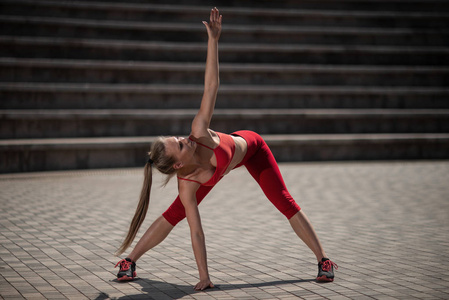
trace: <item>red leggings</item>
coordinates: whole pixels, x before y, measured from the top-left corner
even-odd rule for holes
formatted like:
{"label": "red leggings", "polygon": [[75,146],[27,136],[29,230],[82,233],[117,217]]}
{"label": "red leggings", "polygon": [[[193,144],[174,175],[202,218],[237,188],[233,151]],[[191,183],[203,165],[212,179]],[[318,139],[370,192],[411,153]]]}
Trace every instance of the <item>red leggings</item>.
{"label": "red leggings", "polygon": [[[275,159],[270,149],[263,139],[257,133],[250,131],[244,130],[235,132],[232,135],[240,136],[246,140],[248,147],[247,152],[242,162],[235,167],[245,166],[249,172],[258,183],[267,197],[274,205],[277,209],[289,219],[295,215],[300,209],[299,205],[293,199],[286,187]],[[163,214],[166,220],[174,226],[183,219],[185,218],[185,210],[179,196]],[[201,185],[196,193],[197,203],[200,203],[214,186],[205,186]]]}

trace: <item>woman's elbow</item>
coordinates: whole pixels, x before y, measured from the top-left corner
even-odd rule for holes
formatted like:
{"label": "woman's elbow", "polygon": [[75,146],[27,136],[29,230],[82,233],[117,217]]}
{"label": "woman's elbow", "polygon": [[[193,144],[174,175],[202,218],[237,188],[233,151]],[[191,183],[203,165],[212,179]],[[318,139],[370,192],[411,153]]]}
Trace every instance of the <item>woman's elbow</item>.
{"label": "woman's elbow", "polygon": [[205,85],[205,88],[204,88],[206,92],[212,93],[216,93],[218,90],[220,83],[220,82],[218,79],[216,82],[212,82]]}
{"label": "woman's elbow", "polygon": [[191,238],[197,240],[204,240],[205,238],[204,231],[202,229],[199,229],[195,230],[191,230]]}

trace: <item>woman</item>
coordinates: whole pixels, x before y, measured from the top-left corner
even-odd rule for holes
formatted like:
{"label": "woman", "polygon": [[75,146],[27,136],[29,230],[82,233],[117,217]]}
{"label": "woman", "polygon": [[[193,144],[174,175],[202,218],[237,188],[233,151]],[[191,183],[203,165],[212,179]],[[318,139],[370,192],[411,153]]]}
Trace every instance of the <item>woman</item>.
{"label": "woman", "polygon": [[212,131],[209,127],[213,113],[219,85],[218,45],[221,29],[222,17],[215,7],[210,14],[210,22],[203,21],[208,33],[208,44],[205,75],[205,86],[200,108],[192,123],[190,138],[171,137],[160,138],[153,145],[149,154],[150,158],[145,167],[145,178],[138,206],[127,236],[117,252],[119,256],[129,247],[145,217],[148,208],[153,165],[161,172],[168,175],[167,180],[177,174],[179,195],[170,207],[147,230],[128,257],[119,262],[120,270],[117,276],[119,281],[132,280],[136,275],[136,261],[146,252],[164,240],[176,224],[186,216],[190,228],[192,245],[199,272],[199,282],[195,285],[195,290],[203,290],[214,286],[209,277],[204,233],[202,228],[198,205],[215,184],[231,170],[244,165],[259,184],[270,201],[286,216],[295,232],[313,252],[317,258],[319,270],[317,281],[334,281],[333,268],[335,264],[328,259],[309,221],[289,193],[285,185],[276,162],[269,148],[259,135],[250,131],[239,131],[230,135]]}

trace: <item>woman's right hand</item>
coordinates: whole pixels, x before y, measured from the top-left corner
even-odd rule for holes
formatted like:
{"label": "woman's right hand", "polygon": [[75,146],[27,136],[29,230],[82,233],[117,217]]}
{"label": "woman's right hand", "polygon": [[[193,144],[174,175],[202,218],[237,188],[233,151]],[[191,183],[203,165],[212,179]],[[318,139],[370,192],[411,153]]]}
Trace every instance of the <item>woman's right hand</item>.
{"label": "woman's right hand", "polygon": [[209,288],[213,288],[214,286],[212,282],[208,279],[206,280],[202,280],[196,284],[197,285],[193,288],[196,290],[204,290]]}
{"label": "woman's right hand", "polygon": [[209,38],[218,40],[220,36],[221,33],[222,15],[219,14],[219,11],[216,7],[211,10],[210,17],[210,22],[203,21],[203,23],[206,27],[208,34]]}

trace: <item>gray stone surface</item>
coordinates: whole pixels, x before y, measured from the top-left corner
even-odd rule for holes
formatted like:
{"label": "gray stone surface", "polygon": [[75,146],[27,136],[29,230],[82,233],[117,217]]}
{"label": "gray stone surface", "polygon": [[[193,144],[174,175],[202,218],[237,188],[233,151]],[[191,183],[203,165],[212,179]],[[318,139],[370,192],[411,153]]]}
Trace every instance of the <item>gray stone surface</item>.
{"label": "gray stone surface", "polygon": [[[217,288],[204,292],[196,292],[191,288],[197,281],[197,271],[191,248],[188,225],[184,220],[172,232],[166,240],[138,261],[138,280],[130,283],[120,283],[115,280],[117,258],[112,255],[124,235],[135,209],[142,178],[141,169],[98,170],[0,175],[0,298],[7,299],[231,299],[323,299],[449,299],[449,264],[446,258],[449,244],[449,161],[416,162],[326,163],[299,163],[279,164],[291,193],[311,219],[328,254],[339,266],[334,283],[318,284],[314,282],[317,271],[314,255],[295,235],[282,215],[276,211],[244,169],[236,170],[225,178],[200,205],[208,252],[210,275]],[[176,195],[175,181],[163,189],[159,187],[163,177],[156,173],[149,213],[143,227],[147,227],[169,205]]]}

